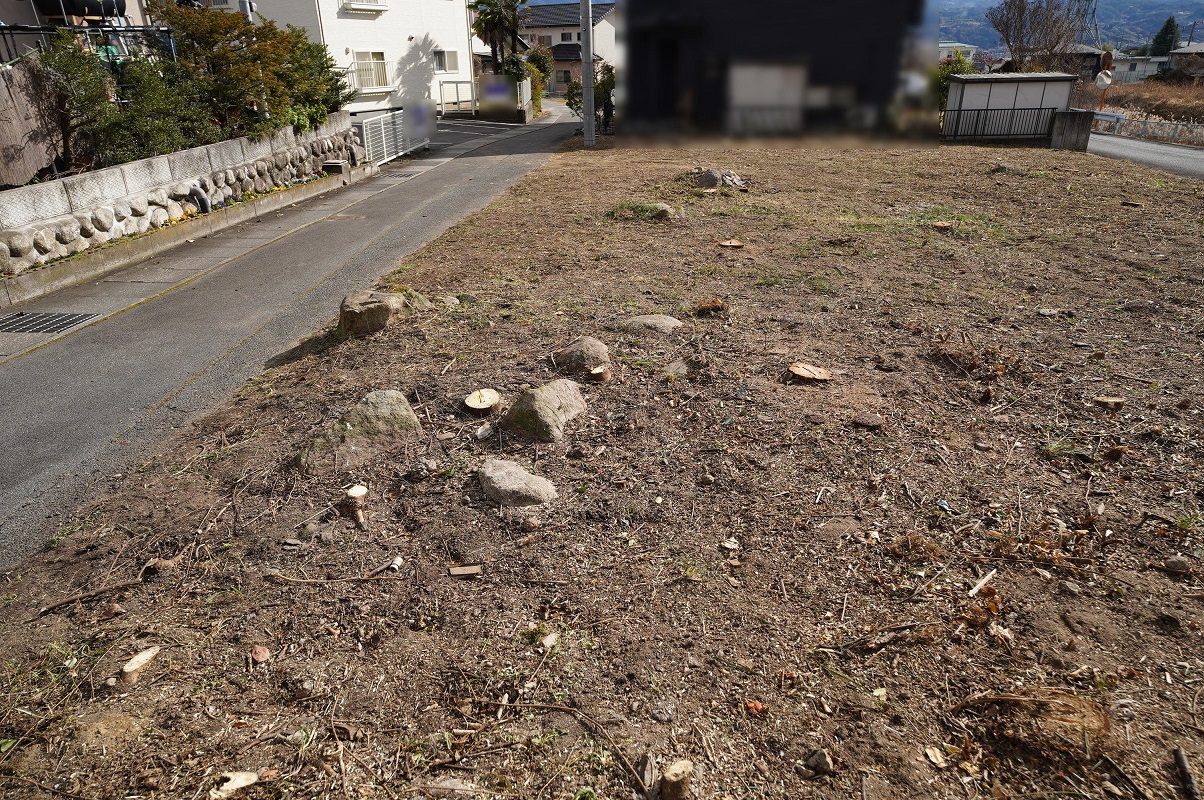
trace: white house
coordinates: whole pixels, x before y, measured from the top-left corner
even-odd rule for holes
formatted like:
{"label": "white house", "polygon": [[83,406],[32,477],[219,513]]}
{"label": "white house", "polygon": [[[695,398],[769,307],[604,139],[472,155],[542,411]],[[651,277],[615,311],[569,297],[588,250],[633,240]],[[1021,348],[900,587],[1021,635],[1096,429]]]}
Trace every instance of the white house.
{"label": "white house", "polygon": [[1170,58],[1166,56],[1133,56],[1118,52],[1114,52],[1113,74],[1114,82],[1119,83],[1132,83],[1141,81],[1166,69]]}
{"label": "white house", "polygon": [[462,97],[472,92],[472,55],[469,11],[463,0],[256,0],[257,14],[281,25],[289,24],[304,28],[311,41],[325,44],[338,65],[346,69],[350,85],[358,91],[358,97],[347,106],[353,118],[364,119],[401,108],[407,98],[428,98],[439,102],[443,90],[451,97],[458,89]]}
{"label": "white house", "polygon": [[951,41],[940,41],[938,44],[938,61],[943,61],[946,59],[954,57],[955,52],[960,51],[963,56],[968,60],[972,60],[979,48],[973,45]]}

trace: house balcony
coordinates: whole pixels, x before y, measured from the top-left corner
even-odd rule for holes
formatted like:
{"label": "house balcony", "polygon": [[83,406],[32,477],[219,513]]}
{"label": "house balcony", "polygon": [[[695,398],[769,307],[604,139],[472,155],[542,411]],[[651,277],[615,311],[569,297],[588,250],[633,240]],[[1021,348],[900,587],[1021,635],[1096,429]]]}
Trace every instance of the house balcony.
{"label": "house balcony", "polygon": [[381,13],[388,10],[388,0],[342,0],[340,7],[342,10],[358,12]]}
{"label": "house balcony", "polygon": [[389,63],[382,61],[355,61],[346,69],[346,74],[350,87],[357,90],[362,94],[371,94],[392,93],[396,87],[391,84],[389,77]]}

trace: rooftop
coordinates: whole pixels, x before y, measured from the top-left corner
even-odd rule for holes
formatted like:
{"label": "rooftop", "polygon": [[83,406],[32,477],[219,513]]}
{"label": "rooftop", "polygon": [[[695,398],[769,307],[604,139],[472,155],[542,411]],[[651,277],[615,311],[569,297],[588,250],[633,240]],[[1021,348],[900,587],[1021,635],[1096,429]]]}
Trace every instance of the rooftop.
{"label": "rooftop", "polygon": [[1066,73],[1054,72],[1038,72],[1034,73],[1001,73],[954,75],[950,76],[950,80],[962,82],[1019,82],[1042,81],[1077,81],[1077,76]]}
{"label": "rooftop", "polygon": [[[525,7],[520,15],[521,23],[527,28],[553,27],[579,27],[581,19],[580,12],[581,7],[579,3],[557,3]],[[592,21],[595,26],[614,9],[615,3],[592,4]]]}

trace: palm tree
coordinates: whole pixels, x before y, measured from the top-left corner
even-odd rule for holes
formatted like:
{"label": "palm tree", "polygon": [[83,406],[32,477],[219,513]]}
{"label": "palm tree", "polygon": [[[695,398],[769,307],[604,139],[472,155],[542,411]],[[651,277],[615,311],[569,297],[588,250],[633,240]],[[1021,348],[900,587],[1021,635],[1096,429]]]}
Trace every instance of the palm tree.
{"label": "palm tree", "polygon": [[475,16],[472,28],[474,33],[490,47],[495,74],[501,74],[502,61],[500,57],[508,31],[507,6],[508,0],[475,0],[472,6]]}
{"label": "palm tree", "polygon": [[510,54],[518,54],[518,30],[520,26],[520,13],[527,0],[475,0],[472,7],[475,13],[473,32],[484,42],[490,46],[495,74],[501,74],[505,53],[507,39],[510,43]]}

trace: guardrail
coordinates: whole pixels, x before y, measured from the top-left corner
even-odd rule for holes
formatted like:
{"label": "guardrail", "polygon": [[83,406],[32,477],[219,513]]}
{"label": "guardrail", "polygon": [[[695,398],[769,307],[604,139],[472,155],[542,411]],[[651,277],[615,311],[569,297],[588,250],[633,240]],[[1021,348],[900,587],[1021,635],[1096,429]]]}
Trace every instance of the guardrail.
{"label": "guardrail", "polygon": [[941,123],[941,138],[947,140],[984,140],[1047,139],[1051,136],[1057,108],[1023,108],[1018,109],[997,109],[947,110],[943,112]]}
{"label": "guardrail", "polygon": [[404,111],[396,111],[369,119],[359,124],[367,161],[379,165],[431,144],[429,137],[408,136],[403,120]]}
{"label": "guardrail", "polygon": [[1167,143],[1201,147],[1204,146],[1204,125],[1185,123],[1148,120],[1130,120],[1123,114],[1108,112],[1095,112],[1094,132],[1104,133]]}

